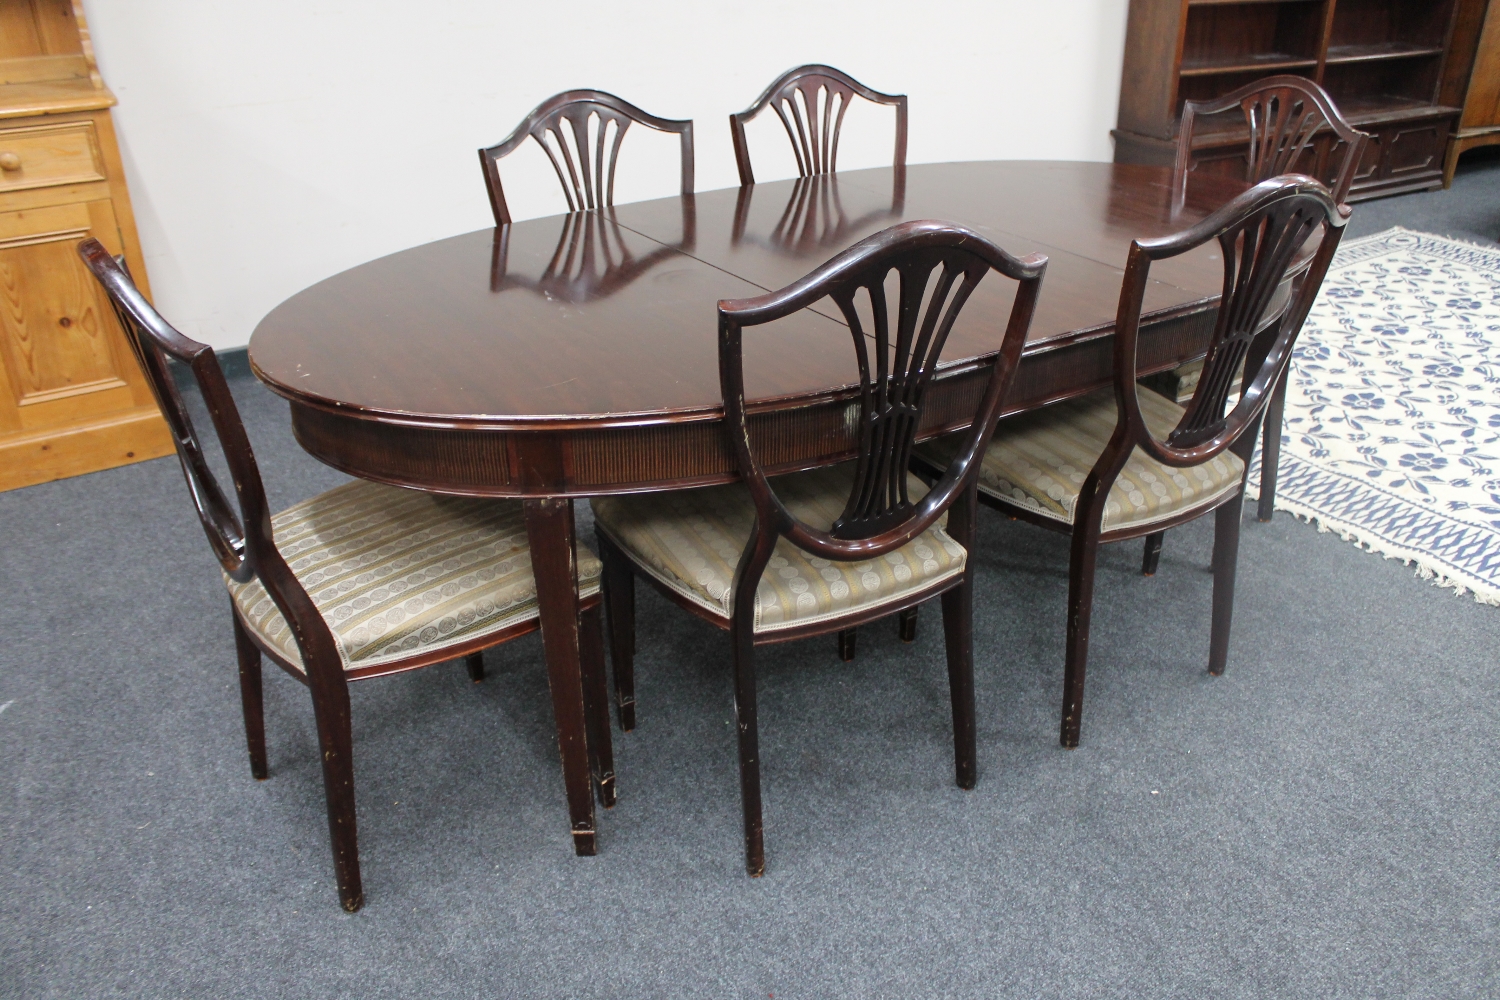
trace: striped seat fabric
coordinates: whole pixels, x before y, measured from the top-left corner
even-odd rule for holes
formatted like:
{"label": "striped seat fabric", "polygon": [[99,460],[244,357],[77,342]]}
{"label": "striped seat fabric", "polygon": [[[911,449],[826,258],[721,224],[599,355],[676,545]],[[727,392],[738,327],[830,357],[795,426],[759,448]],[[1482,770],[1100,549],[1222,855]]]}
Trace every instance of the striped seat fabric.
{"label": "striped seat fabric", "polygon": [[[1114,433],[1118,416],[1113,387],[1001,421],[982,462],[979,485],[982,491],[1066,524],[1072,524],[1080,488]],[[1137,447],[1111,488],[1102,525],[1103,531],[1147,526],[1198,508],[1206,508],[1240,487],[1244,463],[1228,450],[1199,466],[1180,468],[1160,464]],[[1185,409],[1151,390],[1137,390],[1142,416],[1152,434],[1161,440],[1177,426]],[[945,467],[961,445],[962,435],[952,435],[918,447],[924,458]]]}
{"label": "striped seat fabric", "polygon": [[[593,498],[596,526],[644,571],[695,604],[726,620],[731,616],[733,576],[755,520],[755,508],[748,490],[740,483],[668,493]],[[967,552],[937,524],[904,546],[876,559],[845,563],[816,557],[781,538],[756,591],[754,628],[758,633],[798,627],[895,602],[963,573]],[[774,478],[771,483],[788,510],[809,525],[826,531],[843,511],[851,492],[855,464],[849,464]],[[925,484],[909,476],[909,496],[914,502],[928,492]]]}
{"label": "striped seat fabric", "polygon": [[[298,504],[272,517],[276,545],[332,630],[346,670],[362,670],[495,633],[538,615],[523,506],[517,501],[447,497],[357,480]],[[301,670],[301,655],[284,618],[257,578],[240,584],[225,579],[242,621],[268,646]],[[598,592],[601,564],[595,555],[580,543],[577,556],[580,593],[585,596]]]}

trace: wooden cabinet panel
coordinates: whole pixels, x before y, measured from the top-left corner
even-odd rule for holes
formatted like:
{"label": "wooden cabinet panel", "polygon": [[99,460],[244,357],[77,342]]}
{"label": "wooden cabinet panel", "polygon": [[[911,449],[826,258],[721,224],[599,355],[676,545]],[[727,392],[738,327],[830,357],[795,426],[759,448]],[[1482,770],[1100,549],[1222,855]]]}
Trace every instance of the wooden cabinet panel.
{"label": "wooden cabinet panel", "polygon": [[0,193],[31,188],[106,180],[96,135],[90,121],[0,130]]}
{"label": "wooden cabinet panel", "polygon": [[[0,215],[0,355],[20,429],[33,429],[117,411],[137,403],[130,381],[139,381],[131,358],[124,353],[120,330],[99,288],[75,253],[76,242],[92,234],[117,247],[120,239],[108,201]],[[31,220],[31,233],[21,224]]]}
{"label": "wooden cabinet panel", "polygon": [[1418,127],[1394,130],[1388,135],[1385,174],[1394,178],[1417,171],[1431,172],[1438,169],[1438,163],[1449,131],[1445,122],[1442,128],[1437,125],[1429,123]]}
{"label": "wooden cabinet panel", "polygon": [[1360,163],[1356,169],[1355,176],[1355,184],[1372,179],[1379,171],[1383,156],[1383,136],[1377,132],[1371,134],[1371,138],[1366,144]]}

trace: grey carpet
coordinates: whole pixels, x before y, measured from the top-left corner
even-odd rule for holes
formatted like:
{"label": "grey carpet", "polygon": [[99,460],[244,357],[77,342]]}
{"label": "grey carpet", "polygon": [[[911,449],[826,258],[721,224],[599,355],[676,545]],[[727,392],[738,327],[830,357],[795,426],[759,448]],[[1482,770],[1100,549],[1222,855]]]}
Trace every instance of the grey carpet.
{"label": "grey carpet", "polygon": [[[744,877],[724,636],[640,589],[639,729],[615,736],[622,801],[602,818],[600,856],[572,857],[539,640],[534,636],[488,653],[489,681],[473,686],[458,663],[354,685],[356,771],[367,908],[349,916],[335,902],[310,704],[298,683],[267,669],[270,781],[251,779],[241,729],[227,602],[172,459],[0,495],[0,782],[0,995],[23,997],[1306,997],[1486,997],[1499,991],[1500,614],[1286,516],[1244,526],[1230,671],[1207,677],[1210,523],[1171,532],[1158,577],[1138,576],[1139,545],[1111,546],[1102,559],[1082,749],[1056,746],[1067,566],[1065,539],[988,513],[981,521],[976,606],[980,779],[973,793],[954,788],[942,633],[930,609],[914,646],[899,644],[892,623],[863,629],[857,662],[838,662],[831,638],[768,648],[760,655],[769,866],[761,881]],[[277,508],[339,481],[295,447],[283,403],[242,377],[235,384]],[[1495,173],[1486,184],[1418,198],[1496,212]],[[1356,222],[1380,209],[1411,228],[1432,228],[1394,209],[1415,198],[1358,207]]]}

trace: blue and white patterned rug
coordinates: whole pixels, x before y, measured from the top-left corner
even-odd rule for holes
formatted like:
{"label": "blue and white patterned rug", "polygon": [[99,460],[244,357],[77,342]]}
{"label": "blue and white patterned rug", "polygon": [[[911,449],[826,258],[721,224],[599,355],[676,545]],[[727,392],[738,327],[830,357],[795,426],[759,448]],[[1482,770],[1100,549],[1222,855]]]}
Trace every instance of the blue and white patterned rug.
{"label": "blue and white patterned rug", "polygon": [[[1415,564],[1420,575],[1491,604],[1500,604],[1500,251],[1397,228],[1343,245],[1301,335],[1288,386],[1276,506],[1377,553]],[[1259,471],[1257,458],[1249,493],[1255,495]]]}

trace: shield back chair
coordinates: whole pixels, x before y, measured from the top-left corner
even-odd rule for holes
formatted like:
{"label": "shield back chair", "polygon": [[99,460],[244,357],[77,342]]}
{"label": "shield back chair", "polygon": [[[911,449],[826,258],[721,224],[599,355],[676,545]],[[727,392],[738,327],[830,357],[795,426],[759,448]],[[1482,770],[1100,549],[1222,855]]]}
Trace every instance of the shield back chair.
{"label": "shield back chair", "polygon": [[783,73],[744,111],[730,115],[730,125],[741,186],[755,183],[744,127],[769,106],[779,117],[791,142],[800,178],[835,172],[842,121],[854,95],[878,104],[894,106],[896,113],[894,162],[898,188],[903,188],[907,140],[907,96],[876,92],[841,71],[827,65],[804,65]]}
{"label": "shield back chair", "polygon": [[[1317,294],[1348,217],[1348,207],[1337,205],[1325,187],[1308,176],[1288,175],[1260,183],[1184,233],[1132,243],[1120,295],[1114,338],[1114,386],[1001,422],[981,464],[979,499],[1009,516],[1072,535],[1061,744],[1078,746],[1097,552],[1101,543],[1139,538],[1216,511],[1209,673],[1222,674],[1227,657],[1245,474],[1262,414],[1288,363],[1298,333]],[[1222,297],[1201,380],[1186,409],[1138,385],[1136,347],[1141,310],[1152,262],[1177,256],[1213,240],[1220,244],[1224,262]],[[1276,307],[1277,290],[1301,248],[1321,225],[1324,232],[1291,304],[1268,326],[1262,318]],[[950,437],[921,447],[917,458],[932,468],[941,468],[962,445]],[[1233,379],[1243,366],[1243,391],[1231,410],[1227,407]]]}
{"label": "shield back chair", "polygon": [[[640,574],[672,602],[730,633],[747,871],[756,877],[764,871],[754,646],[835,632],[942,596],[954,729],[956,782],[972,789],[976,775],[972,672],[971,563],[976,474],[1002,400],[1014,376],[1047,261],[1038,255],[1017,259],[973,231],[936,221],[902,223],[859,242],[793,284],[760,297],[719,302],[719,354],[725,430],[742,482],[661,495],[596,498],[592,501],[605,570],[606,609],[615,677],[630,676],[634,649],[633,577]],[[859,373],[853,462],[771,478],[755,452],[755,427],[773,411],[746,403],[742,347],[743,330],[777,320],[830,297],[850,327]],[[972,290],[992,269],[1018,282],[1016,297],[982,398],[957,453],[929,491],[908,472],[908,459],[923,418],[924,395],[951,327]],[[899,275],[898,301],[887,304],[887,276]],[[872,321],[861,320],[861,301]]]}
{"label": "shield back chair", "polygon": [[[574,90],[559,94],[538,105],[501,143],[478,151],[497,227],[512,222],[501,181],[498,162],[531,137],[542,147],[557,174],[570,212],[607,208],[613,205],[616,166],[621,142],[632,121],[658,131],[679,134],[681,146],[681,193],[694,193],[693,121],[658,118],[612,94],[595,90]],[[590,119],[598,119],[591,140]]]}
{"label": "shield back chair", "polygon": [[[1276,75],[1254,81],[1218,99],[1183,103],[1173,175],[1181,193],[1185,188],[1187,174],[1193,169],[1193,137],[1200,118],[1241,109],[1248,132],[1245,179],[1254,184],[1279,175],[1297,172],[1332,178],[1330,189],[1336,204],[1345,202],[1371,136],[1350,126],[1326,91],[1314,81],[1295,75]],[[1285,375],[1276,388],[1264,416],[1258,520],[1269,521],[1273,515],[1286,384]],[[1151,576],[1156,570],[1162,543],[1161,535],[1148,536],[1142,572]],[[1333,133],[1333,141],[1319,145],[1313,141],[1326,131]]]}
{"label": "shield back chair", "polygon": [[[348,683],[464,657],[473,680],[483,679],[482,650],[539,628],[523,510],[519,502],[439,496],[365,481],[351,481],[272,516],[244,426],[213,351],[172,328],[140,294],[121,263],[92,238],[79,244],[79,254],[105,289],[169,425],[190,495],[228,588],[239,669],[240,690],[252,775],[267,778],[261,675],[262,654],[309,688],[316,720],[338,894],[344,910],[355,911],[364,903],[357,844]],[[584,547],[577,555],[583,612],[581,639],[591,760],[602,802],[612,805],[614,792],[599,606],[600,561]],[[233,482],[233,506],[212,471],[170,362],[185,364],[205,406]]]}

